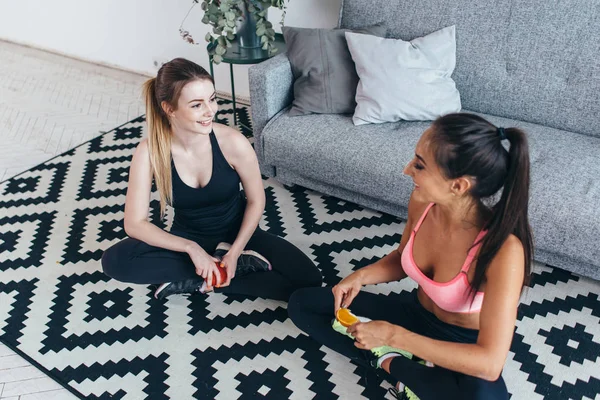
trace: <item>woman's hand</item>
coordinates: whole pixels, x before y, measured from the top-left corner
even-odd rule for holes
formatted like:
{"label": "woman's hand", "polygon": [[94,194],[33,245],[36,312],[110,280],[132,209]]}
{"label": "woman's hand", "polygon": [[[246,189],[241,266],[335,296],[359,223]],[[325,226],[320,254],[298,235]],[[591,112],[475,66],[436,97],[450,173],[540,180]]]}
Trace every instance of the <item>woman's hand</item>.
{"label": "woman's hand", "polygon": [[362,282],[361,275],[357,271],[345,278],[332,288],[333,296],[334,294],[334,312],[341,308],[348,308],[354,299],[360,291],[362,287]]}
{"label": "woman's hand", "polygon": [[363,323],[359,322],[354,324],[347,328],[347,332],[355,338],[355,346],[361,349],[367,350],[386,345],[390,345],[391,340],[394,335],[402,334],[402,332],[407,332],[404,328],[397,326],[385,321],[371,321]]}
{"label": "woman's hand", "polygon": [[206,281],[206,290],[209,291],[213,290],[211,283],[214,275],[216,278],[215,284],[218,288],[222,283],[220,280],[220,276],[217,265],[219,260],[209,255],[197,243],[193,242],[189,246],[187,252],[191,259],[195,267],[197,275],[201,276]]}
{"label": "woman's hand", "polygon": [[233,278],[235,277],[239,254],[234,251],[230,249],[221,260],[221,267],[226,268],[227,276],[226,282],[222,283],[220,287],[228,286]]}

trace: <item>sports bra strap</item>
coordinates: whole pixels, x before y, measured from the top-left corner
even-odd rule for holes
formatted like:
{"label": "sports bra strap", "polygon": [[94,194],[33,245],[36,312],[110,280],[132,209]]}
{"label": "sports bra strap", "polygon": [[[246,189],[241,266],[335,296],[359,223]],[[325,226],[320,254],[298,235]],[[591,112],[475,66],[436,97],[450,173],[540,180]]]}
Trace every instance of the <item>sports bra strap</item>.
{"label": "sports bra strap", "polygon": [[487,231],[488,230],[482,230],[478,235],[475,240],[474,243],[475,244],[469,251],[466,259],[461,269],[461,272],[468,272],[468,271],[477,252],[483,243],[479,241],[486,235]]}
{"label": "sports bra strap", "polygon": [[435,203],[430,203],[425,210],[413,230],[416,233],[418,231],[430,209],[434,206]]}

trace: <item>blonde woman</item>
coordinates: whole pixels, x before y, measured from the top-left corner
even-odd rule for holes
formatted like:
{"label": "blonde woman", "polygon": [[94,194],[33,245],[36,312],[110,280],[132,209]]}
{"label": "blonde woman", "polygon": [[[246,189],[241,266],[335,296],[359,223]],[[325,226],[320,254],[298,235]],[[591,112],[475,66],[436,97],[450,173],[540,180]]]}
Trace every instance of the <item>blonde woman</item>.
{"label": "blonde woman", "polygon": [[[214,290],[224,293],[235,293],[287,301],[294,290],[304,287],[321,286],[322,277],[314,263],[295,246],[281,238],[260,230],[258,224],[264,210],[265,196],[256,156],[247,139],[236,130],[212,121],[218,109],[213,79],[204,68],[186,59],[178,58],[163,65],[155,78],[148,80],[144,86],[149,134],[136,148],[131,164],[125,207],[125,230],[129,237],[106,250],[102,259],[103,272],[116,280],[133,283],[159,285],[154,296],[160,299],[173,294],[189,294]],[[168,204],[174,208],[174,220],[170,233],[147,221],[152,181],[159,191],[162,217]],[[218,264],[227,271],[226,281],[219,280]],[[212,276],[217,277],[214,289]]]}

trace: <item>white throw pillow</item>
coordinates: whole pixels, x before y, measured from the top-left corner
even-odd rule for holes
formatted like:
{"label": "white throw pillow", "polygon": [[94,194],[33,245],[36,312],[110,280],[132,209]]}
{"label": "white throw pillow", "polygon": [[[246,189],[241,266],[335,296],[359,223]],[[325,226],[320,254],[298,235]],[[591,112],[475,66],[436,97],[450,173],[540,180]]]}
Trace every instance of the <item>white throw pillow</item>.
{"label": "white throw pillow", "polygon": [[354,124],[358,125],[406,120],[433,120],[440,116],[461,110],[460,96],[455,84],[451,77],[456,63],[455,26],[450,26],[425,36],[408,42],[401,40],[380,38],[375,36],[346,32],[345,34],[351,55],[355,63],[359,80],[356,96],[357,105],[353,117]]}

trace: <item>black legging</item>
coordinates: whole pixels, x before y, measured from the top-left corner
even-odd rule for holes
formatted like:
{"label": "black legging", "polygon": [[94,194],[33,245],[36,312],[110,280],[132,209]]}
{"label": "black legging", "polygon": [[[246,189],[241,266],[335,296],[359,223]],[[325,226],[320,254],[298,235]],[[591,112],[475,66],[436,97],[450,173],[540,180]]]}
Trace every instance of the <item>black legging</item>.
{"label": "black legging", "polygon": [[[272,266],[272,271],[254,273],[239,277],[235,277],[227,287],[215,288],[215,292],[230,294],[239,294],[287,301],[292,293],[298,288],[321,286],[322,278],[320,271],[304,253],[292,244],[282,238],[257,229],[244,249],[256,251],[268,259]],[[142,284],[159,284],[167,282],[175,282],[198,277],[193,263],[187,254],[152,246],[132,238],[127,238],[106,250],[102,258],[102,266],[105,274],[118,281]],[[181,231],[170,231],[175,235],[195,241],[211,256],[220,242],[233,243],[238,231],[237,227],[226,234],[208,237],[196,236],[190,233]]]}
{"label": "black legging", "polygon": [[[508,392],[502,377],[492,382],[439,367],[428,367],[399,355],[391,360],[390,373],[393,378],[403,383],[422,400],[436,399],[508,399]],[[476,343],[478,331],[459,327],[445,323],[422,307],[415,295],[411,295],[409,300],[399,301],[398,296],[377,295],[361,291],[353,301],[350,307],[354,314],[376,320],[385,320],[393,324],[400,325],[413,332],[439,340],[466,343]],[[334,298],[330,287],[301,289],[293,294],[288,305],[288,313],[294,324],[318,342],[350,358],[363,365],[368,366],[367,359],[361,352],[366,352],[355,347],[351,339],[333,330],[331,325],[334,314]]]}

